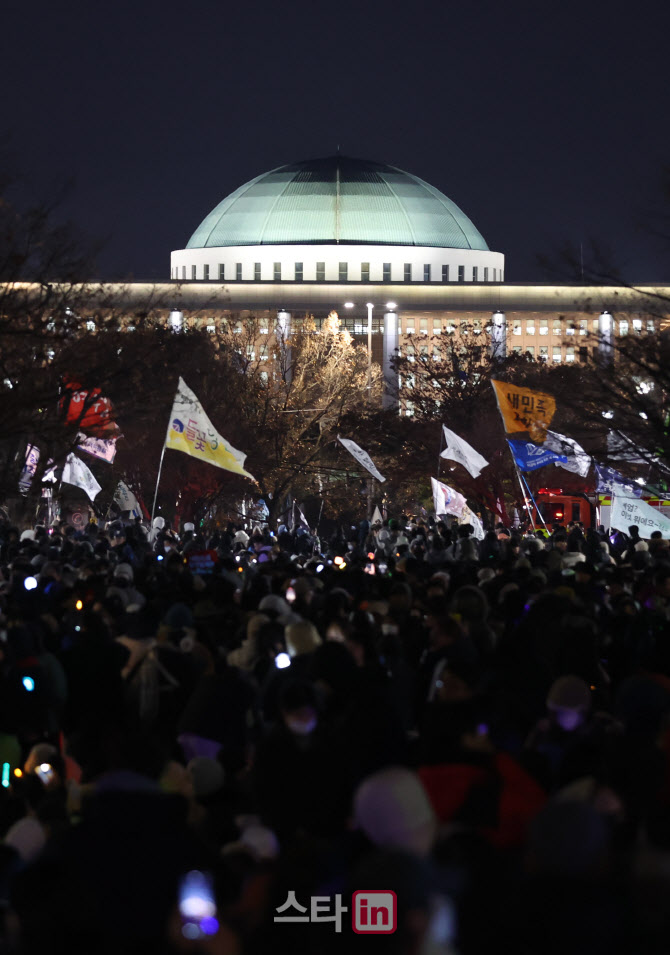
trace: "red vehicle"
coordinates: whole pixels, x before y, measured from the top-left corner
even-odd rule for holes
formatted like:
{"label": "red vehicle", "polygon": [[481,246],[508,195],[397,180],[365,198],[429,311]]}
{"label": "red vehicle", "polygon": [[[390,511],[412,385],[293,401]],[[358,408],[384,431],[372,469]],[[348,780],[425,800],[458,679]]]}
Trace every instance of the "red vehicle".
{"label": "red vehicle", "polygon": [[[537,493],[535,498],[545,523],[549,527],[554,523],[565,525],[571,522],[581,522],[585,528],[594,526],[595,514],[595,508],[585,493],[563,493],[562,488],[541,488]],[[537,512],[533,515],[537,519]]]}

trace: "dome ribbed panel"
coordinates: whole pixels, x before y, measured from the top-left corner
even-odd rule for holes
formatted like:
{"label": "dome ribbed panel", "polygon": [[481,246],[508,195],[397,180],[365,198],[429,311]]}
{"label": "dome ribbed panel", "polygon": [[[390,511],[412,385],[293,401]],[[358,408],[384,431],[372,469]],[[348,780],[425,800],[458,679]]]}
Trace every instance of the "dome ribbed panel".
{"label": "dome ribbed panel", "polygon": [[401,170],[382,164],[336,156],[282,167],[260,176],[241,187],[225,199],[206,217],[190,239],[187,248],[263,245],[325,244],[413,245],[417,246],[487,250],[488,246],[467,216],[449,199],[432,186]]}

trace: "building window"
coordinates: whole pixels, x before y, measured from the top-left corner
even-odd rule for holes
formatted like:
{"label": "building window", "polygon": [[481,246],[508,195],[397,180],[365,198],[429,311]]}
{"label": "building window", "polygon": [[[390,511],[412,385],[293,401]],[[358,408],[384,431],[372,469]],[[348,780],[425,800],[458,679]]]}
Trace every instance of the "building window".
{"label": "building window", "polygon": [[219,281],[224,281],[225,277],[225,265],[223,264],[219,264]]}
{"label": "building window", "polygon": [[489,269],[488,267],[484,267],[484,279],[483,277],[484,282],[488,282],[489,280]]}
{"label": "building window", "polygon": [[562,332],[562,323],[560,319],[555,319],[553,322],[553,336],[561,336]]}
{"label": "building window", "polygon": [[442,265],[442,282],[446,283],[449,282],[449,266],[449,264]]}
{"label": "building window", "polygon": [[450,335],[455,333],[456,327],[455,323],[453,319],[448,319],[444,327],[445,333]]}
{"label": "building window", "polygon": [[408,335],[415,333],[415,318],[407,318],[405,322],[405,333]]}
{"label": "building window", "polygon": [[520,355],[522,352],[522,346],[520,345],[514,345],[512,350],[514,354]]}
{"label": "building window", "polygon": [[391,263],[383,263],[383,282],[391,282]]}
{"label": "building window", "polygon": [[629,324],[627,320],[620,320],[619,325],[619,332],[621,336],[627,336],[629,329]]}
{"label": "building window", "polygon": [[653,319],[648,319],[646,325],[646,329],[648,333],[654,333],[655,329],[655,324]]}
{"label": "building window", "polygon": [[345,262],[339,262],[339,282],[348,282],[348,264]]}
{"label": "building window", "polygon": [[236,273],[236,281],[241,281],[242,279],[242,263],[236,263],[235,267]]}
{"label": "building window", "polygon": [[[592,324],[593,333],[598,335],[599,331],[599,319],[595,318],[597,319],[593,319]],[[587,323],[585,323],[585,327],[587,327]]]}
{"label": "building window", "polygon": [[424,282],[431,282],[431,264],[424,264]]}
{"label": "building window", "polygon": [[182,266],[182,280],[185,280],[186,278],[186,266]]}
{"label": "building window", "polygon": [[295,262],[295,282],[303,282],[303,262]]}
{"label": "building window", "polygon": [[478,280],[478,267],[474,265],[473,270],[472,282],[477,282]]}
{"label": "building window", "polygon": [[542,337],[548,335],[548,323],[546,319],[541,319],[539,326],[539,333]]}
{"label": "building window", "polygon": [[428,318],[421,318],[419,321],[419,325],[420,331],[423,336],[428,334]]}
{"label": "building window", "polygon": [[632,323],[633,329],[636,334],[641,334],[642,330],[642,319],[633,319]]}
{"label": "building window", "polygon": [[412,265],[409,263],[404,263],[404,282],[412,282]]}
{"label": "building window", "polygon": [[472,325],[473,334],[480,335],[482,332],[481,320],[475,318]]}
{"label": "building window", "polygon": [[370,282],[370,262],[362,262],[361,265],[361,282]]}
{"label": "building window", "polygon": [[586,362],[588,359],[588,346],[579,346],[579,362]]}
{"label": "building window", "polygon": [[527,319],[526,322],[526,335],[535,335],[535,319]]}
{"label": "building window", "polygon": [[565,359],[566,363],[573,363],[575,360],[575,346],[566,346]]}
{"label": "building window", "polygon": [[191,270],[191,278],[192,280],[196,280],[197,276],[197,269],[195,265],[192,265]]}
{"label": "building window", "polygon": [[216,332],[216,328],[215,324],[208,324],[206,327],[206,331],[211,334],[213,334]]}
{"label": "building window", "polygon": [[261,282],[261,263],[254,263],[254,282]]}
{"label": "building window", "polygon": [[557,363],[561,361],[561,345],[554,345],[552,351],[553,362]]}
{"label": "building window", "polygon": [[325,282],[325,262],[316,262],[316,280],[319,282]]}
{"label": "building window", "polygon": [[273,262],[273,280],[276,282],[280,282],[282,278],[282,271],[281,262]]}
{"label": "building window", "polygon": [[405,416],[409,417],[414,416],[415,411],[413,402],[409,401],[406,401],[405,406]]}
{"label": "building window", "polygon": [[520,320],[514,320],[512,326],[512,331],[513,335],[518,336],[522,335],[522,328]]}
{"label": "building window", "polygon": [[568,335],[574,335],[576,331],[576,327],[574,322],[570,322],[566,328],[565,330],[565,334]]}
{"label": "building window", "polygon": [[465,268],[463,265],[459,265],[458,268],[458,281],[460,282],[464,282],[465,280]]}
{"label": "building window", "polygon": [[441,335],[441,320],[437,318],[433,318],[433,335]]}
{"label": "building window", "polygon": [[207,263],[203,267],[203,280],[208,281],[210,277],[210,267]]}
{"label": "building window", "polygon": [[541,361],[547,361],[548,357],[548,346],[539,346],[539,357]]}
{"label": "building window", "polygon": [[531,358],[535,358],[535,350],[534,346],[526,346],[526,350],[525,348],[526,353],[528,353]]}

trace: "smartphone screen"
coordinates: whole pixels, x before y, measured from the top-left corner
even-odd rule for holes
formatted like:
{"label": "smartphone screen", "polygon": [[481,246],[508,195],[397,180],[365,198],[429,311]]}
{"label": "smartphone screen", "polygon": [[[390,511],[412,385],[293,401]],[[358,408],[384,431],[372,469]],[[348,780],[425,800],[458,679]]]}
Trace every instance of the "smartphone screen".
{"label": "smartphone screen", "polygon": [[216,934],[219,928],[212,878],[209,873],[196,870],[192,870],[184,875],[180,882],[179,889],[179,908],[182,924],[182,933],[186,939],[198,939]]}
{"label": "smartphone screen", "polygon": [[286,596],[286,601],[290,604],[294,602],[296,598],[296,592],[293,586],[289,586],[286,591],[285,598]]}
{"label": "smartphone screen", "polygon": [[54,771],[51,765],[47,763],[41,763],[35,769],[35,773],[44,785],[46,785],[54,778]]}

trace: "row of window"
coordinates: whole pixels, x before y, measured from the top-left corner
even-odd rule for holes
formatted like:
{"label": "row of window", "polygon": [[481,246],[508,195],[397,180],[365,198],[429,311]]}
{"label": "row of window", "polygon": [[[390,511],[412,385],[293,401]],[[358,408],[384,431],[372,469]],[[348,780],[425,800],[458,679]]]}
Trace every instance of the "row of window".
{"label": "row of window", "polygon": [[[553,346],[550,353],[549,346],[539,346],[537,353],[533,346],[523,349],[519,346],[515,346],[512,351],[517,354],[526,353],[532,358],[547,363],[550,359],[555,363],[573,363],[577,360],[585,363],[588,359],[589,351],[588,347],[581,347],[567,346],[564,350],[559,346]],[[398,383],[400,388],[414,388],[417,381],[414,373],[406,373],[398,376]],[[475,362],[482,359],[484,352],[482,348],[474,350],[472,357]],[[429,359],[428,346],[421,346],[420,358]],[[415,355],[409,354],[405,356],[410,364],[416,361]],[[433,351],[432,358],[436,361],[440,361],[441,357],[437,351]],[[398,356],[402,356],[402,350],[398,348]],[[434,385],[439,386],[436,380]]]}
{"label": "row of window", "polygon": [[[235,263],[234,274],[227,274],[225,263],[218,265],[218,275],[215,275],[208,264],[202,266],[202,280],[235,281],[243,281],[243,263]],[[471,270],[471,282],[502,281],[502,269],[473,266]],[[456,267],[456,274],[448,264],[441,266],[441,282],[446,283],[454,281],[466,282],[466,268],[463,264]],[[412,263],[405,263],[403,267],[403,281],[410,282],[420,280]],[[349,263],[340,261],[338,271],[338,282],[349,282]],[[294,262],[293,281],[300,282],[304,280],[304,262]],[[326,262],[316,262],[316,282],[326,282]],[[392,282],[392,263],[382,263],[382,282]],[[360,282],[370,282],[370,262],[362,262]],[[282,282],[282,263],[276,261],[273,265],[273,282]],[[426,263],[423,267],[423,282],[433,282],[433,266]],[[253,263],[253,281],[258,282],[262,281],[262,263]],[[198,281],[198,266],[190,265],[190,280]],[[181,266],[181,281],[187,281],[187,266]],[[173,278],[179,280],[179,267],[174,267]]]}
{"label": "row of window", "polygon": [[[438,335],[442,333],[453,334],[458,328],[461,335],[473,334],[478,335],[489,327],[489,323],[484,323],[480,320],[474,320],[457,324],[458,320],[453,319],[449,320],[407,317],[403,321],[403,332],[409,336],[418,332],[423,335]],[[550,319],[526,319],[524,328],[521,320],[513,320],[511,327],[512,336],[520,336],[525,331],[525,335],[533,335],[537,333],[542,336],[549,334]],[[553,336],[585,336],[589,333],[588,320],[571,321],[566,327],[562,319],[556,319],[551,322]],[[635,334],[641,334],[644,329],[649,333],[655,333],[655,324],[653,319],[644,320],[635,318],[631,321],[622,318],[618,323],[618,334],[624,336],[632,330]],[[597,334],[599,330],[599,319],[592,319],[592,333]],[[614,332],[617,333],[617,323],[614,322]]]}
{"label": "row of window", "polygon": [[[512,325],[512,334],[519,337],[524,331],[528,335],[540,334],[541,335],[549,335],[549,320],[541,319],[536,323],[536,319],[525,319],[525,328],[521,320],[513,320]],[[566,327],[561,319],[554,319],[552,325],[552,332],[554,336],[567,335],[577,335],[584,336],[588,334],[588,320],[581,320],[574,322],[569,322]],[[632,322],[632,331],[637,334],[641,334],[644,329],[652,334],[655,330],[655,324],[653,319],[648,319],[645,324],[642,319],[634,318]],[[618,335],[627,335],[631,329],[631,324],[628,319],[622,319],[618,321]],[[599,330],[599,319],[592,319],[592,331],[597,334]],[[616,322],[614,322],[614,333],[617,331]]]}
{"label": "row of window", "polygon": [[[576,355],[580,361],[587,361],[588,357],[588,347],[584,346],[577,347],[568,345],[564,348],[560,345],[555,345],[551,347],[551,358],[554,363],[559,363],[563,361],[567,363],[574,363]],[[534,346],[513,346],[512,351],[516,354],[528,353],[532,358],[538,357],[542,361],[548,361],[550,357],[550,346],[538,346],[536,355],[536,350]]]}

